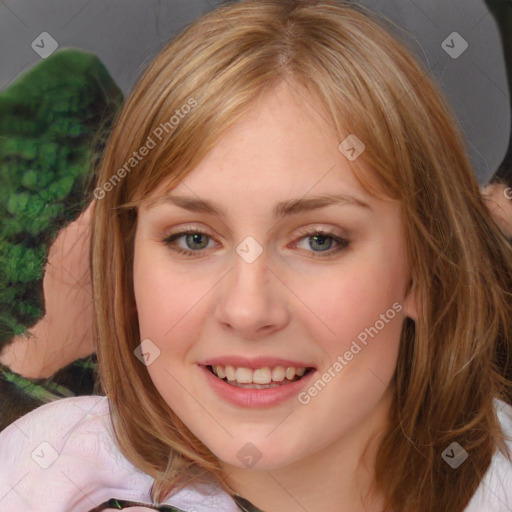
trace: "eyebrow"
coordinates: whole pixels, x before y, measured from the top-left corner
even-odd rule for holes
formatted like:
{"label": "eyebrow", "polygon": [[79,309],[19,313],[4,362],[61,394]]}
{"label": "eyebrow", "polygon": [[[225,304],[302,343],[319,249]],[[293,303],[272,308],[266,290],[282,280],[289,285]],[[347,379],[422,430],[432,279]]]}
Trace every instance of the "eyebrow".
{"label": "eyebrow", "polygon": [[[371,210],[370,205],[355,197],[344,194],[321,194],[307,197],[291,199],[277,203],[272,211],[275,218],[281,218],[291,215],[311,211],[333,205],[346,205],[355,206]],[[162,203],[167,204],[171,204],[192,212],[203,213],[223,217],[227,216],[225,209],[220,206],[210,201],[198,198],[192,197],[173,195],[167,195],[156,200],[148,207],[152,207]]]}

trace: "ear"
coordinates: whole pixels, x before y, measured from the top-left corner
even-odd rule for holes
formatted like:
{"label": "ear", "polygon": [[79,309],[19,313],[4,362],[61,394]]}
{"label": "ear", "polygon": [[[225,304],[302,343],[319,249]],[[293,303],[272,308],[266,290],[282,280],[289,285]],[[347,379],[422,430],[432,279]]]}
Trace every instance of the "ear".
{"label": "ear", "polygon": [[410,284],[407,289],[408,291],[405,298],[403,302],[403,310],[405,315],[415,321],[419,320],[418,319],[419,303],[417,286],[414,280],[411,280]]}

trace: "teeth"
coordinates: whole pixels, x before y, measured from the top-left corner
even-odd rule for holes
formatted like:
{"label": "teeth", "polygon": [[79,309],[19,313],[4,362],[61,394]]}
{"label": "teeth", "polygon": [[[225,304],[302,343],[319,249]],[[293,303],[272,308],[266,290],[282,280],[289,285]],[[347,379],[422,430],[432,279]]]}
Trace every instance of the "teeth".
{"label": "teeth", "polygon": [[231,366],[226,366],[224,370],[226,378],[231,381],[234,381],[235,379],[235,368]]}
{"label": "teeth", "polygon": [[236,375],[235,380],[239,383],[245,384],[249,384],[252,383],[253,379],[253,373],[254,372],[249,369],[245,368],[237,368],[236,371]]}
{"label": "teeth", "polygon": [[285,368],[282,366],[278,366],[272,369],[272,380],[276,382],[280,382],[284,380],[285,376]]}
{"label": "teeth", "polygon": [[292,367],[288,367],[286,370],[285,374],[287,379],[290,380],[292,380],[293,379],[295,375],[295,371],[296,369]]}
{"label": "teeth", "polygon": [[216,373],[218,377],[222,379],[226,377],[224,369],[222,366],[216,366],[216,370],[215,373]]}
{"label": "teeth", "polygon": [[256,384],[268,384],[271,382],[272,378],[272,372],[271,374],[270,368],[266,367],[264,368],[254,370],[252,377],[252,382]]}
{"label": "teeth", "polygon": [[218,365],[211,367],[214,374],[221,379],[226,379],[229,383],[234,385],[239,384],[250,384],[259,385],[265,387],[272,384],[283,382],[285,378],[289,381],[296,380],[304,375],[307,369],[304,367],[294,368],[296,367],[289,367],[277,366],[273,368],[268,367],[260,368],[254,370],[242,367],[224,366]]}
{"label": "teeth", "polygon": [[228,381],[229,384],[235,387],[238,387],[246,389],[269,389],[274,387],[278,387],[281,385],[280,384],[272,382],[268,384],[264,385],[251,383],[252,384],[241,384],[235,381]]}
{"label": "teeth", "polygon": [[297,368],[295,372],[297,376],[302,377],[304,374],[306,370],[306,368],[302,368],[304,367],[300,368]]}

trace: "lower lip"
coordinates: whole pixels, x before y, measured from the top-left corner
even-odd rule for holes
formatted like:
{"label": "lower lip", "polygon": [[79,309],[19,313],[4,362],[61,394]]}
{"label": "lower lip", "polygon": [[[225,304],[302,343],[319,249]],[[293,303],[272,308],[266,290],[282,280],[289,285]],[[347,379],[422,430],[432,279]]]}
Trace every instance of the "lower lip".
{"label": "lower lip", "polygon": [[232,386],[223,380],[217,377],[205,366],[200,365],[207,382],[221,398],[237,406],[252,408],[262,408],[275,406],[293,397],[297,396],[302,389],[308,385],[317,370],[311,371],[299,380],[273,388],[263,389],[249,389]]}

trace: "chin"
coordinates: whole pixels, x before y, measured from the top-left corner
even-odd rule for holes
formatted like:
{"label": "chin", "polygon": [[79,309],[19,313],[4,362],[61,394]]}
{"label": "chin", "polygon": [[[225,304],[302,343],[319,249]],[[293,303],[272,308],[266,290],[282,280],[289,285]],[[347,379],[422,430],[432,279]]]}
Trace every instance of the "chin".
{"label": "chin", "polygon": [[217,450],[210,448],[222,463],[242,469],[247,469],[261,471],[267,471],[280,469],[296,463],[303,455],[299,449],[295,446],[286,447],[281,444],[276,451],[275,441],[273,444],[263,437],[261,442],[256,441],[238,442],[233,443],[232,447],[240,445],[239,449],[226,451],[226,445]]}

